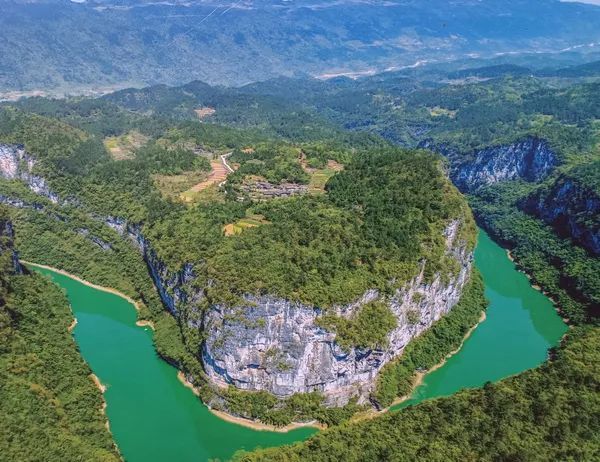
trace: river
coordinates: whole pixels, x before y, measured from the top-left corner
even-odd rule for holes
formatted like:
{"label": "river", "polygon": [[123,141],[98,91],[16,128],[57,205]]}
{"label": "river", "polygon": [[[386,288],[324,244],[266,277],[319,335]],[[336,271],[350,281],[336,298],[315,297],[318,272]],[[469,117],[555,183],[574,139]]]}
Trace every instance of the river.
{"label": "river", "polygon": [[[227,422],[212,414],[191,391],[179,382],[176,370],[158,357],[154,351],[151,329],[136,326],[136,310],[128,301],[116,295],[93,288],[50,270],[33,268],[49,276],[67,292],[77,324],[73,333],[82,355],[107,389],[104,396],[107,403],[106,411],[114,437],[125,459],[130,462],[156,462],[168,460],[182,462],[229,458],[236,450],[281,445],[305,439],[316,431],[310,428],[301,428],[285,433],[258,431]],[[449,359],[442,367],[427,375],[412,397],[394,409],[427,399],[451,394],[463,388],[479,386],[539,365],[546,359],[548,348],[557,344],[567,329],[549,300],[531,286],[525,275],[517,271],[503,250],[481,230],[474,261],[484,277],[486,295],[490,302],[486,318],[466,341],[460,351]]]}

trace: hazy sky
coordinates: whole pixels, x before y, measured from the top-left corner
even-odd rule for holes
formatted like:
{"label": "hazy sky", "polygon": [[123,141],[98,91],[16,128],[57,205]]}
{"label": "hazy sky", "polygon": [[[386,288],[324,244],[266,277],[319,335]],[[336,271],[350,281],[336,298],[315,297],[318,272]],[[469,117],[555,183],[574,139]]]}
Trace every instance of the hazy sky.
{"label": "hazy sky", "polygon": [[576,1],[582,3],[587,3],[591,4],[600,5],[600,0],[560,0],[563,1],[572,1],[570,2]]}

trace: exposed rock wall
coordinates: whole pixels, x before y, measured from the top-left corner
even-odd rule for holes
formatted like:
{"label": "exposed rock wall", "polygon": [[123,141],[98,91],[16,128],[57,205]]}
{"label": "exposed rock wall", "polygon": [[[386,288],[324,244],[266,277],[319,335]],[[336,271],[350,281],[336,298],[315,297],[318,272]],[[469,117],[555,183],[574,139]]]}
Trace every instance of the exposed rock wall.
{"label": "exposed rock wall", "polygon": [[520,205],[524,210],[537,216],[554,227],[561,236],[571,238],[585,248],[593,255],[600,256],[600,205],[600,198],[596,192],[580,183],[575,179],[565,175],[561,175],[548,190],[544,190],[530,197]]}
{"label": "exposed rock wall", "polygon": [[[384,365],[402,353],[407,344],[450,310],[458,301],[471,272],[472,256],[457,239],[459,221],[453,221],[446,230],[447,251],[460,262],[460,271],[446,282],[438,275],[430,284],[424,281],[424,265],[419,275],[392,297],[389,305],[397,321],[397,326],[388,336],[388,346],[383,350],[354,348],[346,352],[335,342],[335,334],[318,326],[317,321],[322,312],[317,308],[275,297],[245,295],[246,304],[233,307],[213,305],[197,319],[186,321],[190,328],[203,330],[208,337],[198,347],[204,368],[210,380],[217,386],[231,385],[244,390],[264,390],[282,398],[301,392],[320,391],[330,405],[344,405],[354,396],[365,403],[374,385],[378,373]],[[141,251],[164,304],[173,314],[179,316],[194,308],[203,297],[202,290],[191,288],[189,284],[196,278],[192,265],[186,264],[179,272],[170,271],[152,249],[138,227],[118,218],[110,217],[104,219],[106,224],[135,243]],[[363,305],[380,297],[376,290],[368,290],[357,302],[337,307],[337,315],[350,317]]]}
{"label": "exposed rock wall", "polygon": [[[10,255],[9,271],[18,274],[22,273],[23,267],[19,261],[18,254],[14,247],[14,232],[12,223],[6,216],[0,216],[0,256],[9,253]],[[3,268],[5,271],[7,268]]]}
{"label": "exposed rock wall", "polygon": [[[246,305],[233,307],[211,306],[205,312],[195,309],[203,297],[203,290],[191,286],[197,277],[191,264],[186,264],[178,271],[172,271],[159,259],[138,226],[116,217],[95,217],[135,244],[142,254],[162,300],[168,310],[193,329],[202,329],[207,337],[197,347],[209,379],[217,386],[232,385],[245,390],[264,390],[283,398],[299,392],[321,391],[329,404],[342,405],[357,396],[362,403],[367,399],[379,372],[384,365],[399,355],[410,341],[447,313],[458,301],[471,270],[472,255],[457,238],[460,222],[454,221],[446,229],[447,250],[460,264],[460,270],[447,280],[438,275],[430,282],[424,280],[424,265],[419,274],[389,299],[389,306],[397,321],[397,326],[388,335],[386,348],[380,349],[352,349],[345,352],[336,342],[336,334],[318,326],[317,320],[322,313],[318,308],[274,297],[245,295]],[[1,169],[5,178],[18,178],[29,184],[45,185],[44,180],[31,174],[33,162],[21,148],[4,146]],[[350,317],[365,304],[381,297],[377,290],[368,290],[357,302],[337,307],[337,315]],[[43,195],[50,194],[49,189],[31,187],[34,192]],[[206,286],[210,281],[200,281]],[[200,316],[188,316],[191,312]]]}
{"label": "exposed rock wall", "polygon": [[130,224],[123,219],[115,217],[107,217],[103,219],[105,224],[121,235],[130,239],[138,248],[142,254],[145,262],[163,303],[172,314],[177,315],[182,304],[193,301],[198,302],[202,296],[202,292],[192,292],[186,289],[186,285],[194,280],[195,276],[192,264],[185,264],[181,270],[176,272],[170,271],[164,263],[159,259],[147,240],[143,235],[139,226]]}
{"label": "exposed rock wall", "polygon": [[[377,375],[382,367],[401,353],[410,340],[428,328],[451,309],[459,300],[462,289],[470,274],[472,256],[456,238],[459,222],[454,222],[447,228],[447,251],[460,262],[460,271],[445,283],[439,275],[430,284],[424,281],[423,271],[392,297],[389,305],[397,321],[397,327],[388,334],[388,346],[384,349],[353,349],[345,351],[335,342],[335,334],[316,325],[321,312],[318,308],[273,297],[246,296],[247,305],[234,307],[212,306],[205,315],[204,328],[208,336],[202,347],[202,358],[207,374],[214,383],[222,386],[230,384],[244,390],[266,390],[282,398],[294,393],[317,391],[324,393],[329,404],[344,405],[354,395],[364,402],[372,389]],[[380,294],[374,290],[369,290],[358,301],[350,305],[338,307],[338,315],[351,316],[364,304],[378,298]]]}
{"label": "exposed rock wall", "polygon": [[470,192],[482,187],[502,181],[522,179],[526,181],[537,182],[547,177],[559,163],[558,157],[545,141],[534,137],[529,137],[521,141],[505,145],[493,146],[466,154],[457,151],[442,144],[436,144],[429,139],[420,143],[419,147],[439,152],[450,160],[450,177],[457,187],[464,192]]}
{"label": "exposed rock wall", "polygon": [[33,174],[33,170],[36,162],[34,158],[26,153],[23,145],[12,145],[0,144],[0,176],[6,179],[18,179],[22,181],[35,193],[45,197],[54,203],[58,203],[59,199],[56,193],[52,192],[44,178]]}

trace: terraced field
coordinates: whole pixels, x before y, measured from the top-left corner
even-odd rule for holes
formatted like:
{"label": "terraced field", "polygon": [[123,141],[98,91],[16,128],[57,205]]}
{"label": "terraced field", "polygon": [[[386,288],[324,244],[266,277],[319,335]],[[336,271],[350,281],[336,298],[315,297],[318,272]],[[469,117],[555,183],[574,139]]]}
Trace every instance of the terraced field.
{"label": "terraced field", "polygon": [[211,171],[208,176],[181,194],[180,197],[184,202],[193,202],[199,193],[213,186],[218,186],[224,183],[228,175],[234,171],[232,167],[228,164],[226,159],[230,154],[231,153],[220,155],[218,159],[211,160]]}
{"label": "terraced field", "polygon": [[328,180],[336,173],[343,169],[344,166],[332,160],[329,160],[326,167],[322,169],[316,169],[305,167],[305,169],[311,176],[309,186],[309,194],[323,194],[325,190],[325,186]]}
{"label": "terraced field", "polygon": [[261,215],[255,214],[249,214],[247,217],[239,220],[237,222],[228,224],[223,227],[224,234],[227,236],[231,236],[242,233],[245,229],[259,226],[270,223]]}

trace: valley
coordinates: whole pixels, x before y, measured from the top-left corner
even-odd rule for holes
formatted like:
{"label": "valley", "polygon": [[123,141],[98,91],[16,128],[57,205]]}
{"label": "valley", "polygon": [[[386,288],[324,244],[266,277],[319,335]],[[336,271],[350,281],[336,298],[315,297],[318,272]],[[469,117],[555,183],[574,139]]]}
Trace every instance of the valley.
{"label": "valley", "polygon": [[[169,457],[182,461],[217,458],[227,459],[237,451],[286,444],[305,439],[315,432],[311,429],[292,430],[284,434],[247,430],[226,422],[206,409],[175,377],[175,370],[154,355],[148,329],[135,328],[136,311],[131,305],[111,294],[105,294],[48,269],[34,269],[48,276],[66,290],[75,316],[78,320],[74,334],[84,358],[108,388],[104,393],[111,430],[121,453],[128,460],[159,461]],[[477,338],[469,336],[465,344],[440,368],[425,377],[425,383],[415,390],[414,397],[402,406],[428,398],[443,396],[461,389],[479,386],[488,381],[495,381],[535,366],[545,360],[547,350],[558,342],[565,329],[549,301],[542,301],[543,308],[529,298],[542,297],[530,287],[524,276],[516,272],[501,249],[483,235],[476,253],[476,265],[483,272],[484,280],[508,281],[500,287],[486,285],[486,293],[495,290],[495,301],[488,309],[484,326],[485,332],[480,335],[481,325],[476,332]],[[513,343],[507,351],[500,323],[519,330],[520,343]],[[521,287],[515,291],[511,283],[515,279],[522,279]],[[503,259],[503,272],[497,273],[499,260]],[[478,377],[471,377],[466,371],[477,370]],[[519,308],[511,308],[511,303],[521,303],[525,301]],[[503,359],[489,357],[500,351]],[[151,387],[143,386],[149,378]],[[463,369],[453,373],[452,369],[458,367]],[[496,321],[496,316],[507,318]]]}
{"label": "valley", "polygon": [[[600,302],[599,68],[596,62],[551,67],[431,65],[348,79],[277,78],[232,88],[198,82],[125,89],[99,97],[27,98],[0,104],[0,197],[11,232],[3,252],[9,289],[0,306],[2,336],[51,336],[66,343],[70,324],[80,353],[70,344],[84,401],[77,406],[50,386],[27,385],[66,422],[85,418],[91,427],[40,425],[15,443],[0,438],[0,448],[24,460],[31,440],[51,438],[67,447],[65,461],[91,454],[89,460],[213,460],[519,460],[593,460],[598,451],[597,326]],[[21,324],[20,305],[11,304],[11,286],[50,293],[47,309],[60,314],[62,335]],[[1,351],[10,385],[0,401],[15,403],[30,392],[19,385],[30,371],[14,355],[40,355],[22,348]],[[20,267],[17,258],[67,272],[93,284],[117,291],[128,299],[97,290],[50,269]],[[88,379],[90,369],[105,386],[106,417],[100,413],[102,396]],[[40,272],[65,289],[76,324],[55,287]],[[21,421],[10,418],[12,434]],[[273,431],[257,431],[234,422]]]}

